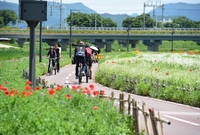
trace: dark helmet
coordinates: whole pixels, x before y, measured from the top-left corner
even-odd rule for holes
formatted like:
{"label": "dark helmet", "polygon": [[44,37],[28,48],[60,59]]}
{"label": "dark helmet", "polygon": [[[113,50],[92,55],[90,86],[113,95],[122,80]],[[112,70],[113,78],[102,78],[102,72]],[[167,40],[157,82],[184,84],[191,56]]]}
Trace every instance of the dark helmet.
{"label": "dark helmet", "polygon": [[86,42],[85,47],[90,47],[90,45],[91,44],[87,43]]}

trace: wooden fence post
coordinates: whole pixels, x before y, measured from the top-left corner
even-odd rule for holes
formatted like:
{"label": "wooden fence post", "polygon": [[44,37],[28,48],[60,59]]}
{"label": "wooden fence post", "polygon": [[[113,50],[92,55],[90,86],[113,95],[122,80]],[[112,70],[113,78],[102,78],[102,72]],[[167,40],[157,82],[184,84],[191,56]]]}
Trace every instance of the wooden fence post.
{"label": "wooden fence post", "polygon": [[148,122],[148,118],[149,114],[147,113],[146,106],[145,102],[143,102],[142,107],[142,109],[144,117],[145,124],[147,135],[150,135],[149,127]]}
{"label": "wooden fence post", "polygon": [[138,119],[139,115],[137,107],[137,103],[133,98],[132,100],[132,109],[133,113],[131,114],[133,114],[134,124],[136,134],[139,134],[139,117]]}
{"label": "wooden fence post", "polygon": [[[162,135],[164,135],[164,131],[162,122],[160,122],[161,130]],[[158,111],[158,118],[161,119],[160,113]]]}
{"label": "wooden fence post", "polygon": [[149,109],[150,117],[153,131],[153,135],[158,135],[157,124],[157,122],[155,118],[155,114],[154,109]]}
{"label": "wooden fence post", "polygon": [[160,96],[159,95],[159,85],[160,87],[159,83],[159,79],[157,79],[156,82],[156,89],[157,93],[156,97]]}
{"label": "wooden fence post", "polygon": [[124,108],[125,110],[124,105],[124,94],[122,92],[119,96],[119,112],[123,114],[124,114]]}
{"label": "wooden fence post", "polygon": [[131,105],[131,98],[130,100],[131,96],[129,93],[128,97],[128,101],[127,99],[128,105],[128,115],[130,115]]}

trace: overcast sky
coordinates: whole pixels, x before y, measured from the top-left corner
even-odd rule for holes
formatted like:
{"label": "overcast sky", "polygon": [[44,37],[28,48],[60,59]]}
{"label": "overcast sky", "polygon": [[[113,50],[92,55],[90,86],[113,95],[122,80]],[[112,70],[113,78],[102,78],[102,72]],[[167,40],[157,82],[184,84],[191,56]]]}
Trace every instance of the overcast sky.
{"label": "overcast sky", "polygon": [[[152,3],[154,4],[152,5],[156,5],[156,1],[157,1],[157,5],[172,3],[176,3],[180,2],[189,3],[193,4],[200,3],[200,0],[62,0],[62,4],[63,3],[72,3],[81,2],[86,6],[94,10],[98,13],[102,13],[119,14],[128,14],[130,15],[134,13],[142,14],[144,9],[144,1],[147,5],[147,2]],[[17,3],[20,1],[18,0],[0,0],[1,1],[5,1],[10,2]],[[145,9],[147,12],[153,9],[153,7],[146,7],[146,9]],[[46,0],[49,1],[53,1],[60,2],[61,0]]]}

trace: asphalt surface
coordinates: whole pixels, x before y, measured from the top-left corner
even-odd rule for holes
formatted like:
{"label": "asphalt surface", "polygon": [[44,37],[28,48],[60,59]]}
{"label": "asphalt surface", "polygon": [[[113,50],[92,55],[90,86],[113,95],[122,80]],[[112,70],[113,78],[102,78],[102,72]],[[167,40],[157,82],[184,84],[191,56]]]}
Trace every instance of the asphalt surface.
{"label": "asphalt surface", "polygon": [[[139,102],[139,105],[142,106],[142,102],[145,102],[146,104],[147,109],[152,109],[153,107],[157,114],[158,110],[160,113],[161,117],[166,119],[172,123],[169,125],[163,123],[163,127],[164,129],[165,135],[200,135],[200,108],[193,107],[176,103],[160,100],[148,97],[139,96],[137,95],[131,94],[131,99],[135,98],[134,99]],[[77,79],[75,79],[75,65],[70,64],[62,68],[61,68],[60,72],[56,75],[49,76],[47,75],[42,76],[41,78],[44,79],[50,83],[48,84],[55,84],[53,83],[59,84],[65,86],[79,85]],[[109,88],[95,82],[92,78],[87,84],[84,76],[83,81],[84,82],[80,85],[83,87],[88,87],[90,83],[94,85],[96,90],[104,90],[106,95],[111,95],[111,91],[115,93],[115,97],[119,97],[120,92],[125,94],[125,99],[128,97],[129,93],[122,92],[114,89]],[[142,113],[139,113],[140,121],[140,129],[144,129],[144,119]],[[92,68],[93,74],[93,79],[98,66],[98,64],[97,63],[94,63]],[[160,128],[160,124],[158,122],[159,135],[161,134]],[[149,123],[151,133],[152,133],[152,129],[150,120]]]}

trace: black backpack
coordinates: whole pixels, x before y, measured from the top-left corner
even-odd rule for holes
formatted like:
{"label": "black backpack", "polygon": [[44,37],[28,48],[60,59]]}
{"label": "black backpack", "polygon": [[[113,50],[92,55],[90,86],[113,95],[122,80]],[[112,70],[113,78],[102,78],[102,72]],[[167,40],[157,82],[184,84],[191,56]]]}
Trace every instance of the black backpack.
{"label": "black backpack", "polygon": [[79,46],[78,48],[77,46],[76,56],[86,57],[85,56],[85,47],[83,47]]}

